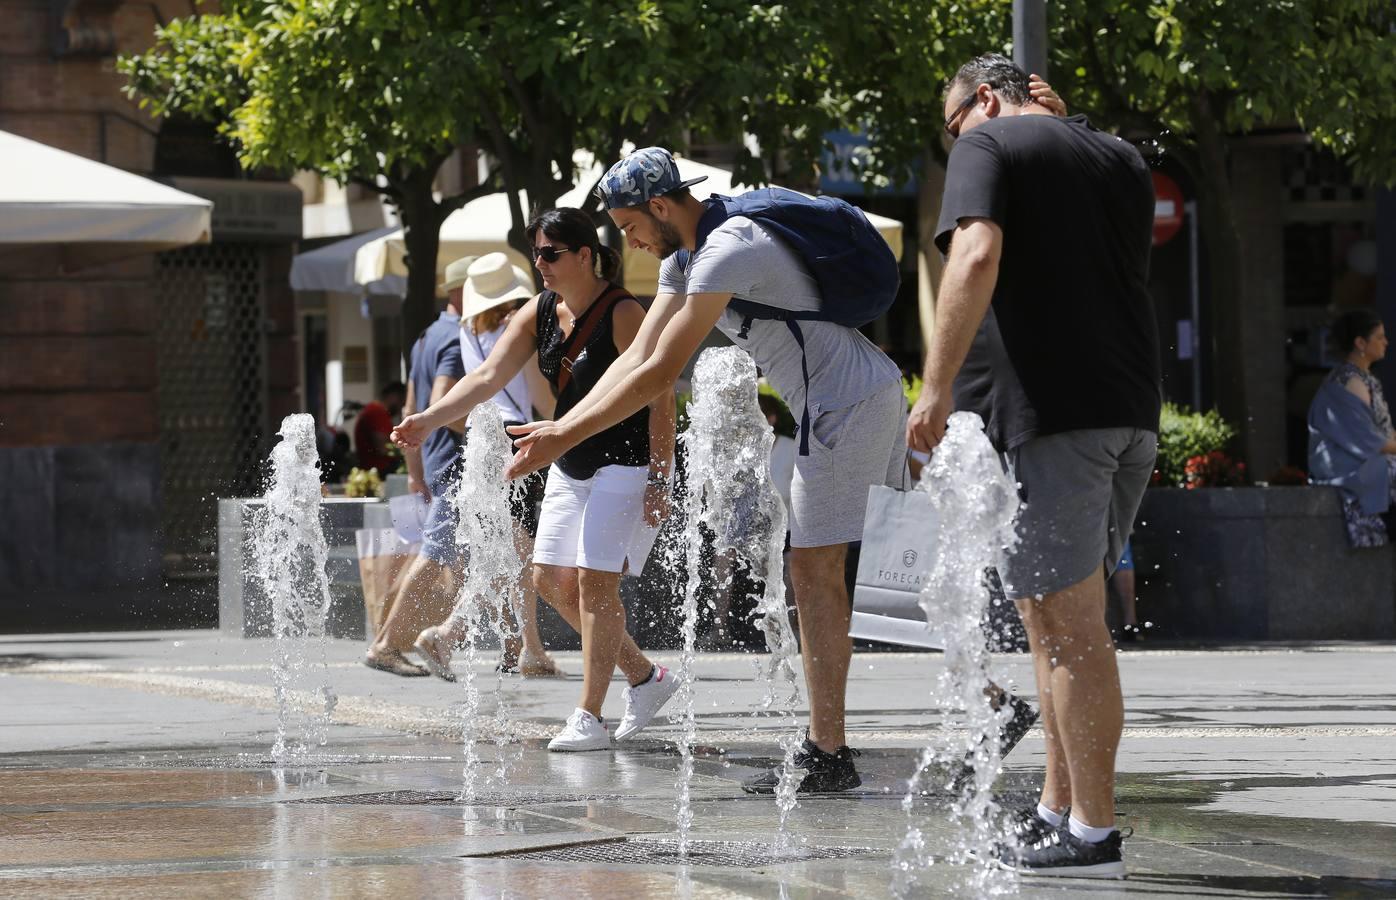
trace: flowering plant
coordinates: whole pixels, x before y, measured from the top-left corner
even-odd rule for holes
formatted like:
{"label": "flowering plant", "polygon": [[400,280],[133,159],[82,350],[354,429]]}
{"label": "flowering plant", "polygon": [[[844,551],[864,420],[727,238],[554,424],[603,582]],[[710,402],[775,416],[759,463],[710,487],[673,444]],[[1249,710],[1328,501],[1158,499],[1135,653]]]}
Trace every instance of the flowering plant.
{"label": "flowering plant", "polygon": [[1158,437],[1158,456],[1152,484],[1163,487],[1192,487],[1186,468],[1196,458],[1209,456],[1214,452],[1222,452],[1236,434],[1235,429],[1214,410],[1198,413],[1182,406],[1164,403],[1160,419]]}
{"label": "flowering plant", "polygon": [[1204,487],[1220,487],[1239,486],[1245,483],[1246,469],[1244,463],[1234,461],[1220,450],[1214,450],[1204,454],[1191,457],[1185,462],[1185,478],[1184,487],[1189,490]]}

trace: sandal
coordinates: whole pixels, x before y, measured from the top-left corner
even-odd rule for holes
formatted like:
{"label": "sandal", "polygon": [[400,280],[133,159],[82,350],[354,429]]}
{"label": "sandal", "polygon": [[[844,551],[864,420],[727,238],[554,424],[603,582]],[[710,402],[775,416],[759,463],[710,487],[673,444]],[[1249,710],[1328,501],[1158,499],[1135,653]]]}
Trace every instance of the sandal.
{"label": "sandal", "polygon": [[373,655],[372,651],[368,652],[363,661],[365,666],[377,670],[404,677],[424,677],[430,675],[426,669],[407,660],[399,650],[389,650],[378,656]]}
{"label": "sandal", "polygon": [[565,678],[565,674],[549,656],[545,655],[540,658],[526,652],[521,655],[518,665],[518,671],[524,678]]}
{"label": "sandal", "polygon": [[450,668],[451,646],[435,625],[422,631],[414,642],[414,646],[430,673],[448,682],[456,682],[456,677]]}

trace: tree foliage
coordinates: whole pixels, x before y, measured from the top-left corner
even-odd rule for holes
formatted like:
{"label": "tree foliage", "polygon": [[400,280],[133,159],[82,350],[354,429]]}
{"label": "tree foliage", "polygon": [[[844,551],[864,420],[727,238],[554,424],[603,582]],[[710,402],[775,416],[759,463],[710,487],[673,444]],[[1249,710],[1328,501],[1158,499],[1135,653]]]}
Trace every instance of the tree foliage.
{"label": "tree foliage", "polygon": [[[763,5],[735,0],[496,0],[482,4],[430,0],[227,0],[221,12],[181,18],[158,30],[153,50],[121,61],[131,92],[156,114],[182,113],[217,121],[247,168],[306,169],[379,189],[402,209],[409,251],[409,332],[429,319],[438,229],[447,214],[484,190],[526,191],[530,206],[547,207],[574,184],[574,152],[588,149],[600,160],[616,159],[624,142],[681,144],[690,130],[739,141],[744,132],[758,136],[764,156],[783,155],[800,165],[812,160],[840,111],[829,90],[831,12],[813,0]],[[430,186],[441,163],[461,144],[483,148],[498,167],[488,183],[470,194],[437,199]],[[738,175],[753,184],[765,180],[765,161],[745,151],[738,159]],[[514,200],[512,241],[521,246],[525,211]]]}
{"label": "tree foliage", "polygon": [[1199,138],[1209,131],[1230,136],[1266,127],[1298,125],[1351,164],[1359,177],[1378,182],[1396,183],[1396,157],[1389,151],[1396,139],[1396,108],[1389,100],[1396,88],[1396,15],[1384,0],[1275,0],[1257,4],[1212,0],[1059,0],[1052,5],[1052,66],[1059,88],[1075,104],[1115,127],[1155,135],[1161,145],[1192,159]]}

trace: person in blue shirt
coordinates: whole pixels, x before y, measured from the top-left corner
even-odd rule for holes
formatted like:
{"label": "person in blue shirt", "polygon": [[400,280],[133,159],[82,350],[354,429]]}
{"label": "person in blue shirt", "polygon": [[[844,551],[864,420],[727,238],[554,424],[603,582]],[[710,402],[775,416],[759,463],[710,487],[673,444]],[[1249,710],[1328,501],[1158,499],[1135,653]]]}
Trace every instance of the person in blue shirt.
{"label": "person in blue shirt", "polygon": [[[421,495],[430,505],[423,533],[421,553],[408,570],[398,599],[365,657],[365,666],[402,676],[424,676],[430,673],[402,656],[423,629],[444,619],[452,608],[461,560],[455,540],[457,513],[452,495],[460,477],[462,437],[465,423],[462,418],[434,431],[419,447],[404,450],[410,492]],[[474,258],[453,263],[441,288],[447,291],[447,307],[413,344],[405,415],[424,409],[443,396],[465,375],[460,346],[461,303],[467,268]]]}

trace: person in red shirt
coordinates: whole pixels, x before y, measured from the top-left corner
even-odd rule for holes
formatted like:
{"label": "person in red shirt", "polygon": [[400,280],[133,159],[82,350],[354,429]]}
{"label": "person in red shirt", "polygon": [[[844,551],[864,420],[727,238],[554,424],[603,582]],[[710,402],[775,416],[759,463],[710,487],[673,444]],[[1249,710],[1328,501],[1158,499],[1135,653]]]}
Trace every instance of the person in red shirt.
{"label": "person in red shirt", "polygon": [[388,438],[403,408],[406,391],[402,382],[391,382],[383,387],[380,393],[380,401],[373,401],[365,405],[356,418],[354,429],[354,445],[358,456],[360,469],[376,468],[381,476],[389,474],[395,466],[396,460],[387,453]]}

